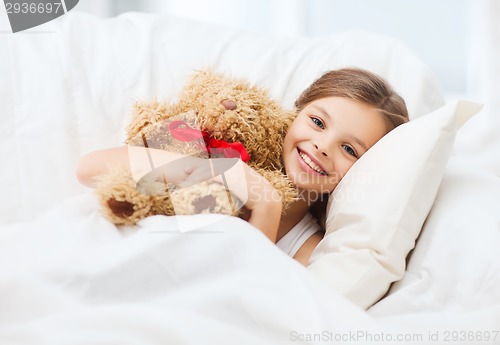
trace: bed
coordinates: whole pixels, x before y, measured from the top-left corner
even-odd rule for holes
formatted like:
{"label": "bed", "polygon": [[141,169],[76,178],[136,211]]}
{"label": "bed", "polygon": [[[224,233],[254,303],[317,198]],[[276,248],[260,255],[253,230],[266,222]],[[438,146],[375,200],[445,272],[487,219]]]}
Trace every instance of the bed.
{"label": "bed", "polygon": [[[79,157],[92,150],[122,145],[133,101],[155,98],[173,98],[194,69],[209,67],[245,78],[265,88],[286,106],[290,106],[303,88],[327,69],[356,65],[385,76],[407,101],[412,121],[440,110],[447,103],[437,79],[412,51],[393,38],[360,29],[318,38],[272,37],[163,15],[128,13],[108,20],[77,13],[71,13],[25,33],[0,34],[0,150],[4,185],[0,198],[0,344],[324,344],[331,343],[500,344],[500,196],[500,141],[490,142],[488,152],[472,159],[466,145],[452,147],[454,137],[448,141],[449,151],[436,161],[441,169],[424,208],[419,209],[422,223],[409,224],[415,230],[395,259],[398,270],[393,275],[383,275],[393,263],[381,262],[376,279],[385,279],[379,286],[366,277],[356,296],[334,288],[317,276],[326,274],[324,266],[303,267],[280,251],[257,230],[238,218],[217,215],[155,216],[144,219],[138,225],[118,228],[101,217],[94,193],[78,184],[74,174]],[[477,138],[476,126],[464,124],[456,139]],[[485,117],[481,111],[469,123],[480,123]],[[6,18],[0,18],[1,30],[9,31]],[[428,138],[420,135],[412,140],[423,144]],[[340,271],[326,280],[342,280]]]}

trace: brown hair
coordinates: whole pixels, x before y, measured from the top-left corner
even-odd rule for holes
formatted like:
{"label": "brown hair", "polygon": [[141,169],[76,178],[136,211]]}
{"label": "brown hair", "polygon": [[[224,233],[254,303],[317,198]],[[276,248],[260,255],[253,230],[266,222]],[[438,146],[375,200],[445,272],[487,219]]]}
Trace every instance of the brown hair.
{"label": "brown hair", "polygon": [[318,99],[329,97],[343,97],[362,102],[375,108],[383,117],[386,122],[388,132],[400,125],[408,121],[408,113],[406,105],[402,97],[393,90],[389,83],[379,76],[369,71],[358,68],[344,68],[327,72],[311,84],[299,97],[295,104],[298,113],[308,104]]}

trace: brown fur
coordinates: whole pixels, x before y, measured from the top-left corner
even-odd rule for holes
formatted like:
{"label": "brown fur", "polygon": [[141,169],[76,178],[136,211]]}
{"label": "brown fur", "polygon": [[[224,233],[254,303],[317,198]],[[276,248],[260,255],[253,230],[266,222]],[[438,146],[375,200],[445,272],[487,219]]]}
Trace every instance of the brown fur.
{"label": "brown fur", "polygon": [[[228,77],[208,70],[197,71],[181,92],[176,103],[159,102],[141,103],[135,104],[131,121],[127,128],[126,145],[143,146],[188,154],[203,156],[196,145],[192,143],[179,141],[173,138],[167,126],[173,120],[182,119],[194,128],[207,132],[216,139],[242,143],[251,157],[247,164],[255,169],[271,182],[283,197],[284,211],[297,197],[296,189],[283,173],[281,157],[283,139],[295,116],[294,112],[283,109],[276,101],[272,100],[267,91],[242,80]],[[147,186],[147,190],[138,190],[130,172],[114,168],[106,176],[100,176],[97,190],[103,213],[109,220],[118,225],[131,225],[148,216],[157,214],[170,215],[205,213],[218,213],[235,215],[239,213],[230,203],[238,201],[228,197],[228,193],[222,185],[214,182],[205,182],[185,188],[180,188],[158,182],[152,182]]]}

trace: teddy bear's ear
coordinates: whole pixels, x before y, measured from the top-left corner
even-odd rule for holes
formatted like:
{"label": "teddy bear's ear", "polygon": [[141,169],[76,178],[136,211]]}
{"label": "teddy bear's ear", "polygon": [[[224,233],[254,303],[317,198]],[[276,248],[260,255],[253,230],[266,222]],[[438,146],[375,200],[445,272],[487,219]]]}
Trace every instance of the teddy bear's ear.
{"label": "teddy bear's ear", "polygon": [[207,67],[197,70],[195,70],[193,74],[189,77],[183,89],[184,91],[183,93],[187,91],[200,86],[217,85],[227,85],[228,76],[218,72],[211,68]]}
{"label": "teddy bear's ear", "polygon": [[131,120],[126,129],[126,143],[129,143],[132,139],[137,137],[139,133],[149,126],[158,122],[168,117],[170,107],[172,106],[165,101],[161,102],[155,99],[151,101],[136,101],[132,109]]}

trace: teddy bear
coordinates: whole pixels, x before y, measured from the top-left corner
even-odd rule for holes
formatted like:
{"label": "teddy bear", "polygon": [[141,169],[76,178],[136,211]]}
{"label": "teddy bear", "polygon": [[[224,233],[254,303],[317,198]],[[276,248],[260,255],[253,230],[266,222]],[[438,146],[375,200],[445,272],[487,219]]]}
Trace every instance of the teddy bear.
{"label": "teddy bear", "polygon": [[[246,81],[207,69],[195,71],[174,101],[162,101],[136,102],[133,107],[131,120],[127,127],[125,144],[129,147],[144,147],[170,151],[203,158],[238,157],[263,176],[275,187],[282,197],[284,211],[298,198],[297,191],[284,172],[281,156],[283,139],[295,116],[295,111],[286,109],[270,96],[268,91]],[[132,176],[131,170],[112,166],[105,175],[99,176],[96,190],[103,215],[116,225],[134,225],[143,218],[153,215],[188,215],[206,213],[216,213],[237,216],[244,214],[244,206],[228,192],[223,184],[212,181],[205,181],[189,186],[177,186],[160,180],[142,181],[138,176]],[[155,167],[149,156],[141,158],[150,160],[152,171]]]}

